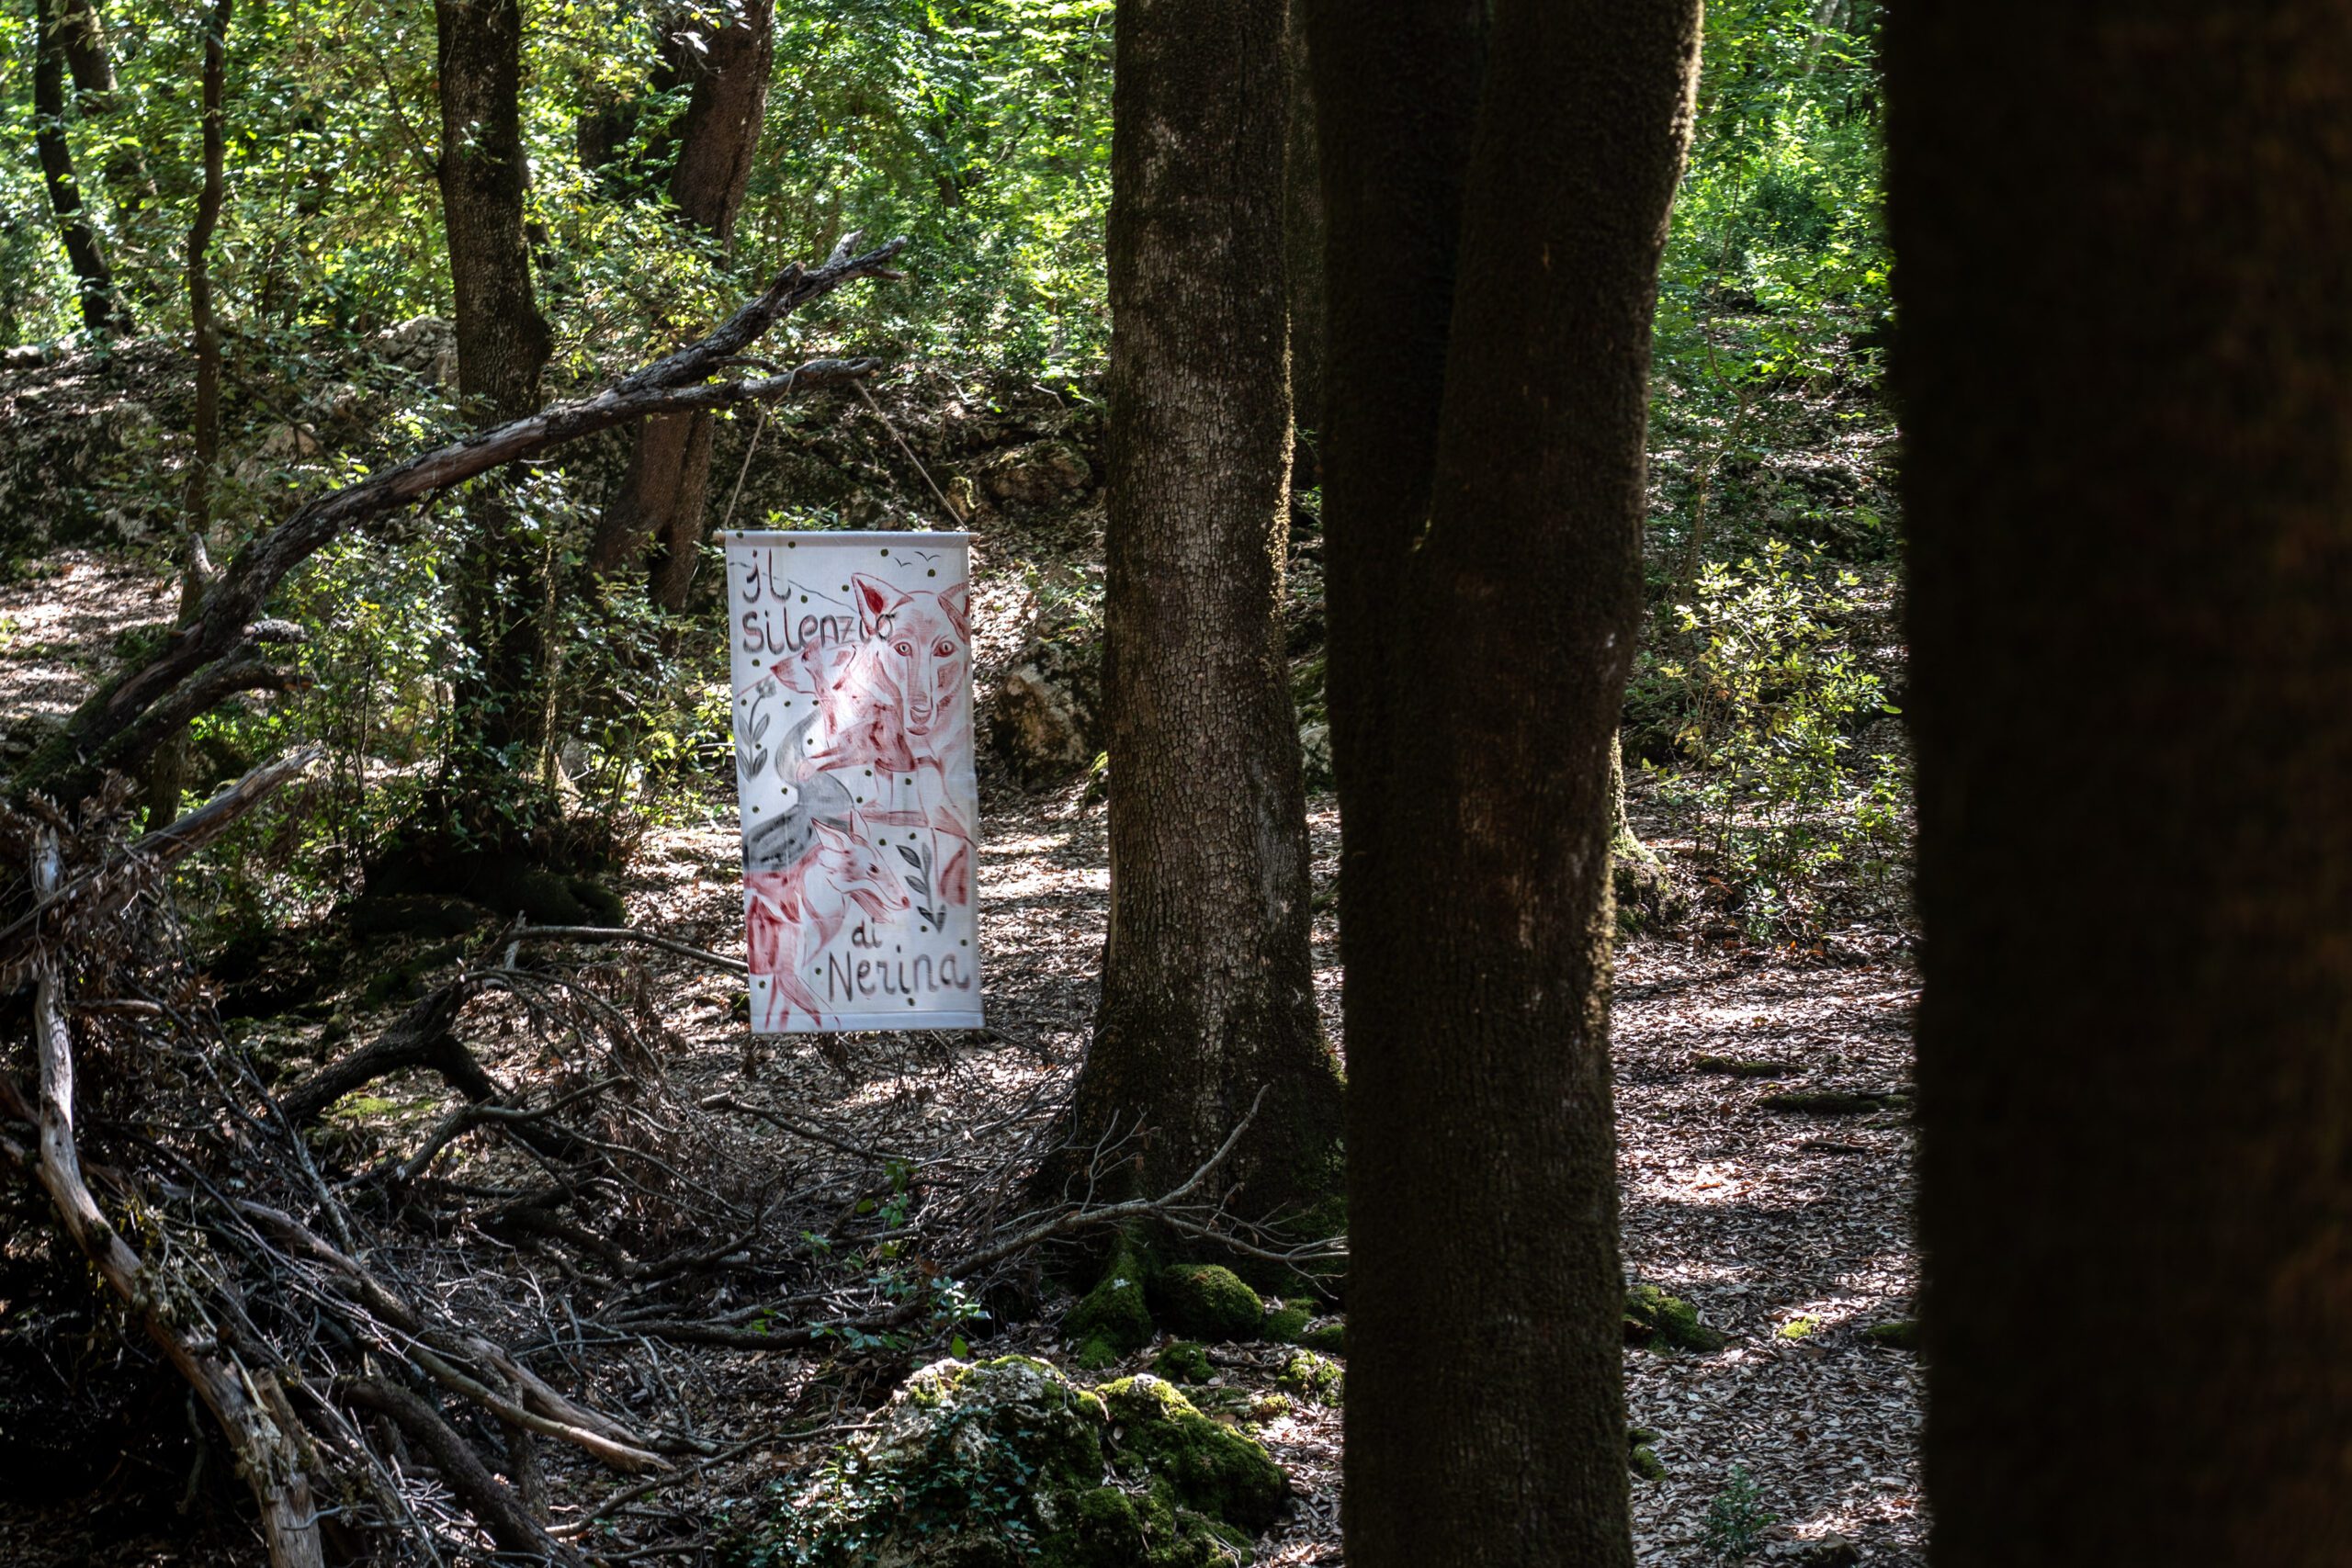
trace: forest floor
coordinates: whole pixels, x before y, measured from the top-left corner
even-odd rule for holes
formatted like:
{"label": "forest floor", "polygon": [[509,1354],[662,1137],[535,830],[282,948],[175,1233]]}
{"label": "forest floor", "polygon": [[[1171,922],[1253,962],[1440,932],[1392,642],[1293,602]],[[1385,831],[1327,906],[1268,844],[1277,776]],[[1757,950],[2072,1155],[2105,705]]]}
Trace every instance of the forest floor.
{"label": "forest floor", "polygon": [[[1746,1535],[1771,1560],[1923,1563],[1917,1358],[1865,1337],[1868,1327],[1910,1316],[1917,1270],[1911,1234],[1910,1022],[1917,980],[1896,931],[1855,927],[1812,952],[1766,948],[1718,932],[1635,939],[1620,948],[1614,1021],[1626,1270],[1690,1301],[1729,1341],[1715,1352],[1626,1350],[1631,1420],[1653,1430],[1664,1477],[1633,1482],[1637,1555],[1644,1564],[1704,1563]],[[792,1043],[748,1061],[734,983],[660,955],[642,965],[668,1028],[660,1066],[673,1103],[691,1107],[715,1096],[784,1113],[831,1140],[817,1143],[757,1116],[708,1111],[710,1180],[854,1195],[872,1184],[872,1166],[853,1149],[940,1148],[993,1123],[1009,1148],[1078,1068],[1094,1001],[1109,885],[1102,809],[1074,789],[1047,795],[998,790],[988,809],[978,887],[990,1034],[845,1037],[846,1050]],[[649,1345],[585,1370],[641,1416],[729,1447],[763,1432],[802,1432],[694,1473],[628,1511],[633,1523],[688,1530],[754,1507],[823,1454],[846,1427],[805,1416],[844,1404],[830,1355]],[[66,552],[0,586],[0,716],[60,711],[81,692],[121,630],[168,615],[168,595],[137,569],[92,553]],[[632,922],[724,952],[741,940],[737,835],[728,809],[650,834],[623,886]],[[107,1496],[7,1500],[0,1485],[0,1564],[185,1564],[226,1560],[167,1520],[118,1515]],[[1295,1479],[1299,1506],[1261,1543],[1261,1562],[1337,1564],[1340,1409],[1302,1400],[1259,1432]],[[1327,894],[1336,864],[1337,811],[1327,796],[1315,802],[1317,989],[1329,1028],[1341,1044],[1335,928]],[[366,1137],[391,1139],[438,1114],[446,1090],[422,1077],[387,1082]],[[1274,1388],[1284,1348],[1239,1344],[1212,1353],[1235,1405]],[[1024,1350],[1071,1365],[1055,1324],[1069,1298],[1049,1292],[1043,1313],[989,1337],[976,1351]],[[316,1022],[257,1020],[244,1042],[281,1060],[317,1053]],[[555,1517],[575,1516],[618,1483],[585,1466],[553,1473]],[[1768,1108],[1767,1096],[1791,1090],[1899,1097],[1839,1116]],[[525,1079],[539,1057],[527,1030],[474,1042],[491,1070]],[[507,1306],[539,1288],[538,1261],[503,1255]],[[1705,1057],[1776,1065],[1763,1077],[1709,1071]],[[945,1350],[933,1343],[879,1371],[895,1377]],[[1670,860],[1690,847],[1635,813]],[[491,1290],[479,1272],[451,1276],[453,1291]],[[390,1014],[351,1021],[364,1038]],[[1144,1370],[1148,1350],[1112,1373]]]}

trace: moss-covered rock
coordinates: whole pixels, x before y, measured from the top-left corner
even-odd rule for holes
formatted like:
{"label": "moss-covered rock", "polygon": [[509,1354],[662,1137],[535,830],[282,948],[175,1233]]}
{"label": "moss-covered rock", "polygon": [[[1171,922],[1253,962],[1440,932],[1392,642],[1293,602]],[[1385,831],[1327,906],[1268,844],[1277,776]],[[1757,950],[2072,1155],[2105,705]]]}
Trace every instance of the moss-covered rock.
{"label": "moss-covered rock", "polygon": [[1097,1390],[1112,1423],[1106,1448],[1121,1474],[1146,1473],[1170,1488],[1173,1504],[1253,1531],[1272,1524],[1287,1505],[1288,1484],[1283,1474],[1261,1444],[1203,1416],[1178,1389],[1161,1379],[1143,1374],[1108,1383]]}
{"label": "moss-covered rock", "polygon": [[1295,1336],[1293,1342],[1303,1348],[1335,1356],[1344,1354],[1344,1324],[1334,1322],[1306,1329]]}
{"label": "moss-covered rock", "polygon": [[1624,1315],[1624,1331],[1626,1343],[1656,1348],[1666,1348],[1708,1352],[1723,1349],[1728,1340],[1724,1335],[1702,1322],[1695,1307],[1651,1284],[1636,1284],[1628,1290]]}
{"label": "moss-covered rock", "polygon": [[1099,1280],[1063,1320],[1065,1336],[1086,1346],[1098,1342],[1120,1357],[1142,1348],[1154,1336],[1154,1325],[1147,1299],[1147,1268],[1138,1250],[1123,1241],[1109,1259]]}
{"label": "moss-covered rock", "polygon": [[1629,1468],[1635,1476],[1647,1481],[1661,1481],[1667,1476],[1667,1468],[1653,1448],[1645,1444],[1633,1446],[1630,1451]]}
{"label": "moss-covered rock", "polygon": [[1310,1350],[1301,1350],[1287,1360],[1277,1379],[1278,1385],[1301,1397],[1324,1404],[1337,1406],[1342,1403],[1344,1385],[1344,1370],[1337,1363]]}
{"label": "moss-covered rock", "polygon": [[1261,1296],[1229,1269],[1217,1264],[1179,1266],[1163,1270],[1151,1283],[1152,1304],[1161,1321],[1172,1331],[1204,1341],[1248,1340],[1258,1335],[1266,1313]]}
{"label": "moss-covered rock", "polygon": [[786,1509],[733,1535],[728,1555],[735,1562],[787,1562],[828,1568],[1215,1568],[1249,1561],[1250,1532],[1273,1521],[1287,1495],[1287,1482],[1261,1447],[1204,1417],[1170,1385],[1150,1376],[1125,1380],[1097,1393],[1077,1388],[1047,1363],[1015,1355],[977,1364],[948,1360],[922,1369],[894,1396],[876,1431],[839,1450]]}
{"label": "moss-covered rock", "polygon": [[1912,1351],[1918,1349],[1918,1326],[1916,1320],[1907,1318],[1892,1320],[1871,1325],[1863,1330],[1863,1337],[1871,1343],[1892,1348]]}
{"label": "moss-covered rock", "polygon": [[1306,1305],[1288,1304],[1268,1312],[1260,1330],[1260,1337],[1274,1343],[1295,1343],[1297,1336],[1305,1331],[1313,1314]]}
{"label": "moss-covered rock", "polygon": [[1205,1384],[1215,1376],[1215,1370],[1201,1345],[1190,1340],[1175,1340],[1163,1347],[1152,1359],[1152,1371],[1159,1377],[1180,1383]]}
{"label": "moss-covered rock", "polygon": [[1101,1337],[1091,1337],[1081,1343],[1072,1356],[1073,1362],[1080,1370],[1095,1372],[1105,1371],[1116,1367],[1123,1358],[1120,1352]]}

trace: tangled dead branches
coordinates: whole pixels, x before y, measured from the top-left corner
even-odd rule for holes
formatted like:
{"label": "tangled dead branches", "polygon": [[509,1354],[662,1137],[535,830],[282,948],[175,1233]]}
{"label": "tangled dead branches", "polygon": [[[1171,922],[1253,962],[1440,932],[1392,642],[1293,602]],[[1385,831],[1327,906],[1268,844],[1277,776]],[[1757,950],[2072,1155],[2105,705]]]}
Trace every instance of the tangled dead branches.
{"label": "tangled dead branches", "polygon": [[[1053,1145],[1062,1101],[1050,1079],[953,1138],[879,1145],[851,1129],[727,1094],[684,1097],[670,1081],[662,1001],[621,942],[524,927],[489,932],[378,1038],[285,1083],[224,1029],[207,987],[183,960],[165,894],[169,829],[139,853],[119,848],[127,789],[112,786],[72,818],[41,806],[0,813],[0,852],[28,867],[42,902],[26,966],[36,978],[29,1040],[11,1036],[0,1059],[0,1162],[40,1187],[60,1224],[117,1302],[124,1329],[143,1333],[204,1401],[254,1495],[272,1562],[602,1562],[659,1546],[619,1528],[637,1500],[743,1442],[638,1412],[684,1404],[643,1395],[677,1375],[674,1346],[762,1353],[821,1346],[900,1371],[907,1350],[981,1331],[989,1301],[1042,1246],[1148,1217],[1188,1230],[1231,1235],[1211,1191],[1219,1156],[1159,1199],[1023,1207],[1029,1175]],[[456,1103],[374,1150],[338,1131],[335,1105],[390,1075],[422,1070],[455,1090]],[[628,1483],[585,1515],[551,1510],[549,1475],[600,1469]],[[781,1170],[736,1153],[746,1119],[785,1134],[808,1157]],[[233,815],[300,770],[273,763],[203,810]],[[507,1083],[484,1066],[476,1044],[503,1034]],[[817,1422],[840,1421],[854,1390],[842,1386]],[[1130,1152],[1110,1143],[1091,1162],[1106,1171]]]}

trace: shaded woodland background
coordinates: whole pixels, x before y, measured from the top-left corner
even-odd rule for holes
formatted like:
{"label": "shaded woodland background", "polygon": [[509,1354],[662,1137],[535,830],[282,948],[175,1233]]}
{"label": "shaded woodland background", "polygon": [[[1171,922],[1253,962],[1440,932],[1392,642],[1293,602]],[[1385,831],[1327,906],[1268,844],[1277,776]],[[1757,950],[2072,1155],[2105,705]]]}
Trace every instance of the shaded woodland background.
{"label": "shaded woodland background", "polygon": [[[0,85],[0,770],[7,773],[4,1153],[22,1173],[0,1203],[0,1551],[9,1561],[252,1561],[256,1521],[281,1560],[806,1562],[1339,1562],[1339,1475],[1425,1477],[1398,1414],[1450,1377],[1492,1398],[1451,1401],[1422,1438],[1606,1428],[1558,1470],[1615,1500],[1515,1526],[1492,1465],[1351,1521],[1360,1562],[1402,1561],[1436,1520],[1464,1563],[1580,1538],[1636,1562],[1925,1562],[1912,1177],[1915,821],[1877,4],[1768,0],[1712,6],[1649,334],[1637,637],[1609,758],[1610,831],[1614,1012],[1571,1051],[1614,1088],[1575,1178],[1621,1192],[1560,1298],[1484,1240],[1528,1219],[1502,1195],[1418,1247],[1402,1219],[1374,1238],[1338,1189],[1337,1072],[1351,1043],[1339,943],[1382,930],[1373,895],[1341,892],[1339,766],[1371,730],[1345,499],[1351,310],[1371,270],[1318,179],[1313,26],[1262,3],[1204,29],[1166,6],[1126,6],[1117,134],[1111,3],[190,6],[39,0]],[[744,1043],[723,603],[711,528],[972,527],[990,1032]],[[1283,897],[1220,902],[1136,802],[1194,792],[1295,839]],[[1552,1384],[1507,1331],[1556,1309],[1606,1368]],[[1357,827],[1462,793],[1435,771],[1354,784]],[[87,1214],[57,1194],[53,1134],[77,1055]],[[1142,700],[1206,669],[1181,628],[1224,615],[1244,653],[1177,705]],[[1613,78],[1669,175],[1666,66]],[[1159,166],[1137,159],[1134,126],[1195,108],[1207,133]],[[1564,1008],[1606,997],[1610,942],[1582,934]],[[1282,336],[1289,398],[1249,399],[1251,343]],[[1624,15],[1628,61],[1688,17],[1657,6]],[[1182,409],[1225,457],[1168,464]],[[1376,117],[1343,103],[1320,119],[1363,155]],[[1133,1063],[1183,1062],[1198,1092],[1141,1088]],[[1238,253],[1257,289],[1184,291]],[[1946,1154],[1946,1236],[1978,1234]],[[1193,329],[1114,345],[1113,312]],[[1405,1026],[1358,1011],[1359,1065]],[[1388,1096],[1385,1112],[1441,1126],[1439,1097]],[[2007,1342],[1970,1327],[1946,1342],[1988,1366]],[[1351,1333],[1377,1416],[1346,1402]],[[288,518],[325,541],[273,569]],[[1514,85],[1480,58],[1467,100]],[[1219,987],[1268,953],[1274,980]],[[1961,1419],[2017,1419],[1996,1392]],[[1443,662],[1406,648],[1396,682]]]}

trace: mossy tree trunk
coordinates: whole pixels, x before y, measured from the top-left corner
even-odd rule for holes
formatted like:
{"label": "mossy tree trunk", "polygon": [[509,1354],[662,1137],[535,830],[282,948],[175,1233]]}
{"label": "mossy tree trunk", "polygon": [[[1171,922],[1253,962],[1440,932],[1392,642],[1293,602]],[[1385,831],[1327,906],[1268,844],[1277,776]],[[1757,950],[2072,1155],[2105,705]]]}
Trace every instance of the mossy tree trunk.
{"label": "mossy tree trunk", "polygon": [[1078,1142],[1145,1130],[1127,1179],[1146,1193],[1170,1189],[1200,1165],[1265,1090],[1257,1122],[1219,1176],[1243,1214],[1283,1216],[1307,1229],[1329,1222],[1340,1184],[1340,1080],[1315,1010],[1308,942],[1309,887],[1301,762],[1281,644],[1290,433],[1283,246],[1283,0],[1123,0],[1116,19],[1109,277],[1114,322],[1109,386],[1105,684],[1109,732],[1112,912],[1095,1035],[1078,1085],[1072,1129]]}
{"label": "mossy tree trunk", "polygon": [[1342,825],[1340,916],[1349,1061],[1350,1292],[1346,1529],[1349,1562],[1358,1564],[1630,1563],[1620,1257],[1606,998],[1610,958],[1611,750],[1638,621],[1649,332],[1666,220],[1688,136],[1697,41],[1696,0],[1383,4],[1310,0],[1329,228],[1329,400],[1324,446],[1330,710]]}
{"label": "mossy tree trunk", "polygon": [[2302,1568],[2352,1562],[2352,320],[2342,293],[2352,248],[2352,11],[2311,0],[2249,7],[2098,4],[2041,11],[1921,0],[1889,8],[1886,57],[1905,460],[1925,987],[1918,1023],[1928,1482],[1939,1567],[2253,1562]]}
{"label": "mossy tree trunk", "polygon": [[[723,249],[729,248],[762,127],[773,58],[773,0],[746,0],[715,28],[700,15],[677,15],[664,41],[665,74],[692,86],[689,103],[671,139],[677,153],[667,184],[679,219]],[[637,434],[628,469],[599,524],[589,555],[590,570],[607,576],[643,564],[653,601],[674,613],[684,610],[702,546],[715,420],[709,413],[649,420]]]}

